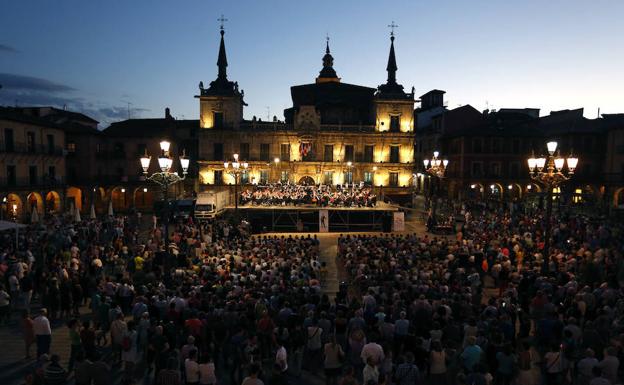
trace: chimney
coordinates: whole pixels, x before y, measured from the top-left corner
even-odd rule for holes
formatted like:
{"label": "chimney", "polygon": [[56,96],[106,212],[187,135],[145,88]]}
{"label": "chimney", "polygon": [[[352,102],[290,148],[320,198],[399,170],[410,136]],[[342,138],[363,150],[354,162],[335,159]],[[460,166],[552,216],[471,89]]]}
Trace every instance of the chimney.
{"label": "chimney", "polygon": [[170,109],[168,107],[166,108],[165,109],[165,119],[172,119],[172,117],[170,113]]}

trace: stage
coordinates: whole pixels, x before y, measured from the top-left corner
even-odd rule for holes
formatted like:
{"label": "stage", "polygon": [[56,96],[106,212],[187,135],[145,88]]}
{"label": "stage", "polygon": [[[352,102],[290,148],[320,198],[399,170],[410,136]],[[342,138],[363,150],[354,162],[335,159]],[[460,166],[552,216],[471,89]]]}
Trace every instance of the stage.
{"label": "stage", "polygon": [[[250,223],[254,232],[326,232],[381,231],[392,231],[393,213],[399,210],[395,207],[382,202],[378,202],[375,207],[323,207],[315,205],[292,205],[288,206],[276,205],[272,206],[238,205],[239,215]],[[227,210],[232,212],[236,210],[234,206],[227,206]]]}

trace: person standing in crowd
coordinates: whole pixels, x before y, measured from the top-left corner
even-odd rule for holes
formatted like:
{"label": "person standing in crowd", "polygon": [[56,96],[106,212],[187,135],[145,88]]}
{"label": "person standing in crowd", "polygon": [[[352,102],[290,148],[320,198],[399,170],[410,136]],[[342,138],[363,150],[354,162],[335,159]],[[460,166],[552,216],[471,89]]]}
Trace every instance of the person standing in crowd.
{"label": "person standing in crowd", "polygon": [[0,323],[4,322],[4,324],[8,324],[10,320],[11,311],[10,307],[11,301],[11,296],[7,292],[4,285],[0,284]]}
{"label": "person standing in crowd", "polygon": [[70,346],[71,344],[70,356],[67,370],[71,373],[73,371],[74,367],[75,360],[79,353],[83,353],[82,344],[79,331],[81,326],[79,321],[76,319],[71,319],[67,325],[69,330]]}
{"label": "person standing in crowd", "polygon": [[332,334],[329,341],[324,346],[324,355],[325,359],[324,361],[325,379],[327,385],[337,385],[338,379],[342,371],[343,363],[345,359],[345,354],[341,346],[336,341],[336,336]]}
{"label": "person standing in crowd", "polygon": [[217,380],[215,368],[215,364],[212,359],[211,355],[205,353],[202,358],[202,362],[199,365],[199,381],[200,385],[217,385]]}
{"label": "person standing in crowd", "polygon": [[28,359],[32,356],[30,354],[32,344],[35,342],[34,324],[32,320],[28,311],[23,309],[22,313],[22,317],[20,325],[25,346],[25,358]]}
{"label": "person standing in crowd", "polygon": [[43,354],[49,354],[52,336],[52,332],[51,330],[50,323],[47,317],[47,308],[42,308],[39,315],[33,321],[33,329],[36,341],[37,349],[37,359]]}

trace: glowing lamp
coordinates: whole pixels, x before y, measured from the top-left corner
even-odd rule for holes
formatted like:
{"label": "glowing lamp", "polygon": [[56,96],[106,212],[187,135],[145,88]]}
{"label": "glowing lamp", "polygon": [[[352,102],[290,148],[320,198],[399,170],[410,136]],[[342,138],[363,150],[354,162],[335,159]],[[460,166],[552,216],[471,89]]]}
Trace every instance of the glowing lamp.
{"label": "glowing lamp", "polygon": [[547,143],[547,148],[550,155],[553,155],[555,152],[557,148],[558,144],[556,141],[551,141]]}
{"label": "glowing lamp", "polygon": [[160,142],[160,146],[161,150],[165,152],[169,152],[170,146],[170,142],[164,140]]}

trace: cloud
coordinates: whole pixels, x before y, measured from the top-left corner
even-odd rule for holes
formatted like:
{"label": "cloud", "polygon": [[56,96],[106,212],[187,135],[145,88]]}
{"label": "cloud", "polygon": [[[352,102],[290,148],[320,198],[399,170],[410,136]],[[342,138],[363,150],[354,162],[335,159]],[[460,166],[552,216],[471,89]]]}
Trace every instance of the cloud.
{"label": "cloud", "polygon": [[66,85],[53,82],[46,79],[36,77],[19,75],[16,74],[0,73],[0,85],[2,85],[4,89],[27,90],[48,92],[52,93],[76,91],[76,89]]}
{"label": "cloud", "polygon": [[[83,113],[99,121],[102,128],[113,122],[128,118],[128,105],[117,106],[95,100],[87,100],[76,93],[76,88],[35,77],[0,73],[0,83],[3,87],[0,91],[0,105],[37,106],[51,106],[59,108],[65,108],[69,110]],[[130,114],[132,118],[140,117],[142,112],[150,111],[149,109],[137,107],[130,107]]]}
{"label": "cloud", "polygon": [[2,44],[0,44],[0,52],[17,53],[19,53],[19,51],[13,47],[8,45]]}

